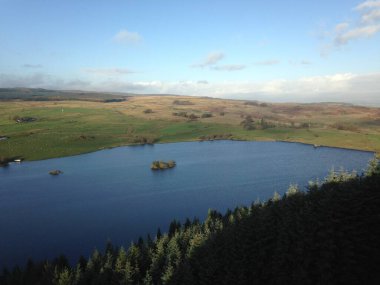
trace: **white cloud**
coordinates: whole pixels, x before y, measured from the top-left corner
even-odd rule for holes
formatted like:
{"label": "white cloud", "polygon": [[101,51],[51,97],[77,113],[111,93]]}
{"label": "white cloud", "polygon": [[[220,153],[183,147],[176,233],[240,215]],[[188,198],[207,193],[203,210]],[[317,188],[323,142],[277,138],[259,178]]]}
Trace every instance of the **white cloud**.
{"label": "white cloud", "polygon": [[213,66],[212,69],[219,71],[237,71],[245,69],[246,67],[245,65],[237,64],[231,64],[227,65]]}
{"label": "white cloud", "polygon": [[327,41],[321,47],[321,55],[324,56],[328,55],[332,51],[337,50],[341,47],[348,44],[353,41],[366,38],[370,38],[374,36],[380,32],[380,0],[375,1],[366,1],[356,6],[353,10],[361,14],[357,15],[361,17],[354,21],[349,21],[352,23],[344,22],[338,23],[335,27],[333,31],[324,34],[329,35]]}
{"label": "white cloud", "polygon": [[98,75],[109,76],[114,76],[130,74],[137,73],[134,71],[129,69],[121,68],[88,68],[83,70],[86,72]]}
{"label": "white cloud", "polygon": [[362,3],[355,7],[355,10],[361,10],[365,9],[372,8],[380,7],[380,0],[375,0],[377,1],[366,1]]}
{"label": "white cloud", "polygon": [[203,68],[208,67],[212,70],[221,71],[236,71],[241,70],[246,68],[246,65],[240,64],[234,64],[218,65],[219,62],[224,59],[225,55],[223,52],[218,51],[214,51],[214,52],[209,53],[205,59],[204,59],[199,63],[191,65],[191,67],[196,68]]}
{"label": "white cloud", "polygon": [[269,59],[271,60],[267,60],[255,62],[256,65],[260,65],[267,66],[276,65],[280,63],[280,61],[275,59]]}
{"label": "white cloud", "polygon": [[203,68],[208,66],[212,66],[215,65],[225,57],[224,53],[223,53],[219,51],[215,51],[208,54],[206,58],[204,60],[197,64],[193,64],[191,67]]}
{"label": "white cloud", "polygon": [[364,14],[363,14],[361,18],[362,22],[367,23],[375,22],[379,20],[380,20],[380,9],[375,9],[377,10],[372,10]]}
{"label": "white cloud", "polygon": [[134,44],[138,43],[142,41],[142,38],[140,34],[136,32],[131,32],[126,29],[122,29],[124,30],[120,30],[113,38],[114,41],[118,43],[129,44]]}
{"label": "white cloud", "polygon": [[370,37],[374,35],[378,32],[380,31],[380,25],[367,25],[369,26],[358,27],[347,31],[347,32],[340,34],[336,36],[334,42],[337,46],[347,44],[349,41],[361,38],[366,38]]}
{"label": "white cloud", "polygon": [[335,27],[335,31],[336,33],[340,33],[347,29],[349,27],[349,23],[345,22],[344,22],[337,24]]}

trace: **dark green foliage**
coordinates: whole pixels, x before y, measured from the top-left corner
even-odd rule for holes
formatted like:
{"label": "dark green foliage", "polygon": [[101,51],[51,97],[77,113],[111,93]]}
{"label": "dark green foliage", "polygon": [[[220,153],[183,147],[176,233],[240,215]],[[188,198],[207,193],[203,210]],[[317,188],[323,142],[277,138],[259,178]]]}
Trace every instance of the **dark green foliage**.
{"label": "dark green foliage", "polygon": [[260,103],[257,101],[248,101],[244,102],[244,105],[257,106],[264,107],[266,107],[271,106],[267,103]]}
{"label": "dark green foliage", "polygon": [[170,223],[169,228],[169,233],[168,231],[169,238],[173,237],[177,231],[180,231],[181,227],[181,223],[178,221],[174,220]]}
{"label": "dark green foliage", "polygon": [[23,158],[19,156],[13,157],[5,157],[0,155],[0,167],[4,167],[9,165],[9,163],[17,160],[22,161],[23,159]]}
{"label": "dark green foliage", "polygon": [[242,125],[245,130],[249,130],[262,129],[262,130],[270,128],[274,128],[275,126],[274,124],[269,122],[263,118],[262,118],[256,122],[253,120],[251,115],[247,115],[244,120],[240,123]]}
{"label": "dark green foliage", "polygon": [[224,134],[218,134],[206,135],[199,137],[199,140],[204,141],[222,140],[229,140],[233,138],[233,135],[230,133],[226,133]]}
{"label": "dark green foliage", "polygon": [[176,162],[172,160],[167,161],[169,162],[159,161],[153,161],[151,165],[151,169],[154,170],[161,170],[173,168],[176,166]]}
{"label": "dark green foliage", "polygon": [[191,114],[186,117],[190,120],[196,120],[200,117],[196,115],[192,113],[193,114]]}
{"label": "dark green foliage", "polygon": [[145,109],[143,112],[143,113],[148,114],[153,113],[153,110],[151,109]]}
{"label": "dark green foliage", "polygon": [[193,105],[195,104],[187,100],[174,100],[173,103],[173,105]]}
{"label": "dark green foliage", "polygon": [[186,112],[182,111],[180,112],[173,112],[172,115],[175,116],[184,117],[189,119],[190,120],[195,120],[201,117],[197,116],[199,115],[192,114],[194,113],[189,114]]}
{"label": "dark green foliage", "polygon": [[259,102],[255,101],[248,101],[244,102],[244,105],[259,106]]}
{"label": "dark green foliage", "polygon": [[272,128],[276,126],[274,124],[269,122],[263,118],[259,121],[259,125],[261,128],[262,129]]}
{"label": "dark green foliage", "polygon": [[157,231],[156,235],[156,239],[159,240],[162,236],[162,234],[160,228],[158,228]]}
{"label": "dark green foliage", "polygon": [[243,127],[244,129],[249,130],[254,130],[256,128],[254,124],[254,122],[252,118],[252,116],[248,115],[247,115],[244,120],[240,123]]}
{"label": "dark green foliage", "polygon": [[380,284],[380,169],[375,159],[364,176],[336,172],[332,172],[324,184],[310,183],[307,193],[299,191],[297,186],[291,186],[284,196],[276,195],[265,203],[256,202],[249,207],[239,207],[232,211],[228,210],[224,215],[210,209],[206,219],[202,224],[196,218],[192,221],[188,219],[182,224],[175,219],[170,225],[168,234],[162,234],[159,229],[154,240],[149,237],[145,240],[141,238],[127,249],[113,247],[109,242],[104,253],[95,250],[87,262],[82,256],[76,266],[71,267],[63,255],[52,262],[47,261],[36,263],[30,260],[24,269],[16,267],[12,270],[4,270],[0,278],[0,284]]}
{"label": "dark green foliage", "polygon": [[208,118],[213,117],[213,114],[211,113],[203,113],[201,116],[201,118]]}
{"label": "dark green foliage", "polygon": [[49,171],[49,174],[53,176],[55,176],[59,175],[63,173],[61,170],[53,170]]}
{"label": "dark green foliage", "polygon": [[13,119],[17,122],[20,123],[24,123],[33,122],[37,120],[36,118],[32,117],[20,117],[16,115]]}
{"label": "dark green foliage", "polygon": [[185,117],[189,116],[187,114],[187,112],[182,111],[180,112],[173,112],[172,115],[174,116]]}
{"label": "dark green foliage", "polygon": [[110,103],[119,102],[123,102],[127,100],[124,98],[116,98],[114,99],[104,99],[104,103]]}
{"label": "dark green foliage", "polygon": [[158,139],[154,137],[137,136],[134,137],[132,142],[138,144],[154,144]]}
{"label": "dark green foliage", "polygon": [[1,155],[0,160],[0,167],[8,166],[9,164],[9,162],[13,161],[9,158],[5,157],[2,157]]}

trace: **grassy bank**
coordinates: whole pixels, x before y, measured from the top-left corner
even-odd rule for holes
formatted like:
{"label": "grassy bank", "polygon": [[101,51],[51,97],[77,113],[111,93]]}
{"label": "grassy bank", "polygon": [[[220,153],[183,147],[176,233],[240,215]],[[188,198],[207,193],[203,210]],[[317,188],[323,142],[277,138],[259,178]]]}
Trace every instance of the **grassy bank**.
{"label": "grassy bank", "polygon": [[[10,157],[21,156],[28,160],[34,160],[65,156],[94,151],[104,148],[135,144],[192,141],[203,139],[278,140],[348,148],[380,152],[380,109],[331,104],[309,104],[305,105],[285,104],[262,105],[243,101],[223,100],[203,98],[165,96],[129,97],[126,102],[115,102],[111,103],[83,101],[6,101],[0,102],[0,137],[7,137],[0,141],[0,157]],[[249,130],[242,123],[249,115],[252,119],[253,129]],[[33,121],[17,122],[17,118],[33,118]]]}

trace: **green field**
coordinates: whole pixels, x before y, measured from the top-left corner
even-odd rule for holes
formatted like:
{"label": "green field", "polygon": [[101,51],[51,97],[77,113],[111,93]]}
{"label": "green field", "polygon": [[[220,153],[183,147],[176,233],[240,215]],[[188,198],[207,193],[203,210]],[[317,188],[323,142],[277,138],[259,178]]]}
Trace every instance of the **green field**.
{"label": "green field", "polygon": [[[0,102],[0,137],[9,137],[0,141],[0,157],[22,157],[27,160],[35,160],[66,156],[90,152],[105,148],[150,142],[159,143],[198,140],[202,139],[224,138],[240,140],[279,140],[374,151],[380,153],[379,110],[375,108],[329,105],[324,110],[332,114],[321,116],[315,105],[302,105],[302,113],[292,105],[278,104],[268,107],[248,106],[241,101],[193,98],[188,99],[193,103],[189,106],[173,105],[174,96],[154,97],[135,96],[124,102],[105,103],[76,100],[43,102],[12,100]],[[252,130],[245,130],[240,123],[247,114],[251,115],[256,119],[259,115],[272,123],[271,127]],[[183,110],[197,114],[208,111],[214,115],[210,118],[200,118],[193,120],[172,115],[173,110]],[[37,120],[30,122],[16,122],[15,117],[31,117]],[[149,114],[142,112],[147,108],[152,108],[153,112]],[[306,127],[299,126],[307,120],[310,124]],[[220,109],[226,114],[220,115]],[[294,113],[288,114],[292,109]],[[338,123],[339,127],[333,127]]]}
{"label": "green field", "polygon": [[[10,104],[0,103],[0,124],[1,128],[0,135],[9,137],[9,139],[0,141],[0,155],[5,157],[20,156],[28,160],[33,160],[64,156],[94,151],[104,148],[132,144],[139,144],[141,138],[154,139],[158,142],[168,142],[194,140],[205,134],[223,131],[223,125],[215,124],[205,124],[198,122],[182,123],[184,122],[174,123],[168,121],[154,120],[145,120],[122,114],[116,111],[104,109],[70,108],[64,108],[63,112],[61,107],[51,108],[16,108]],[[36,122],[24,123],[17,123],[12,119],[14,112],[21,116],[28,116],[38,118]]]}

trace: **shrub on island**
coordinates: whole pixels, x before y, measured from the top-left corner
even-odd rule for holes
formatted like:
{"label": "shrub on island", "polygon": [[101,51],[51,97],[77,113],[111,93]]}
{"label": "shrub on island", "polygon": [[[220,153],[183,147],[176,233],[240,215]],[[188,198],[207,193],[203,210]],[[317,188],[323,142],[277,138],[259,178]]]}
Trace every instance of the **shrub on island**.
{"label": "shrub on island", "polygon": [[151,169],[154,170],[161,170],[165,169],[174,168],[176,166],[176,162],[172,160],[167,161],[169,162],[159,161],[153,161],[151,165]]}
{"label": "shrub on island", "polygon": [[52,170],[48,172],[50,173],[49,174],[53,176],[56,176],[62,174],[64,173],[60,170]]}

